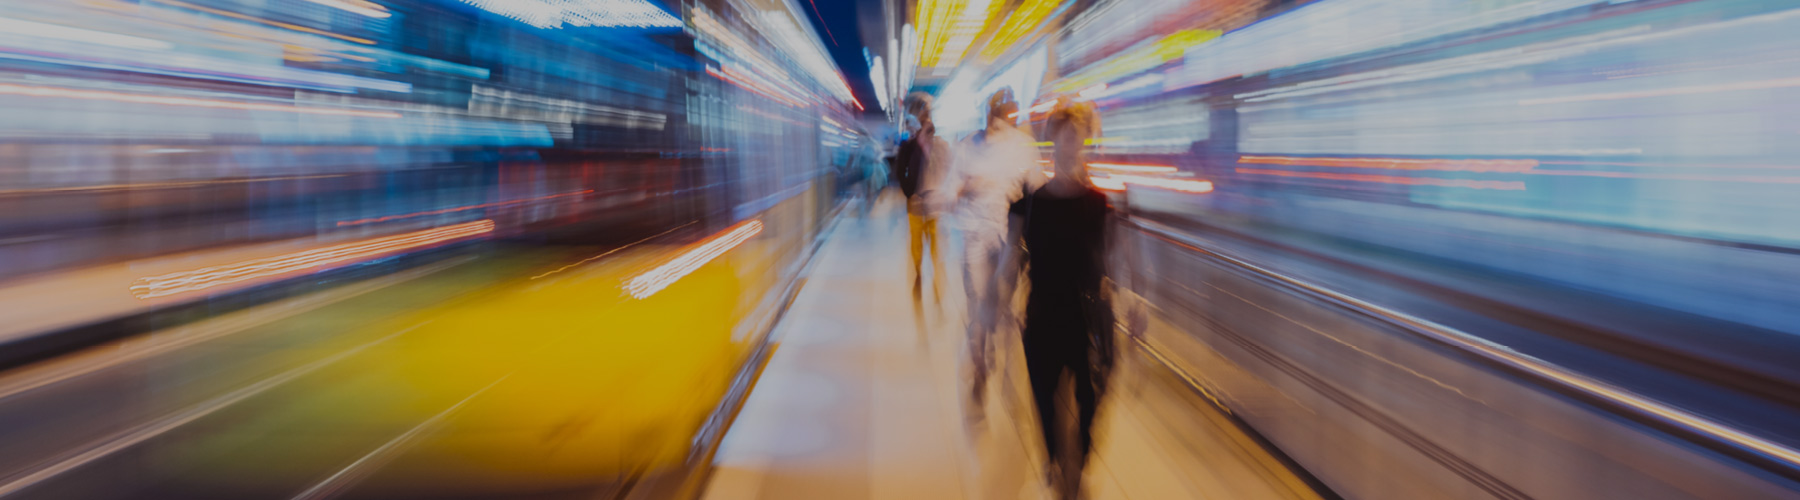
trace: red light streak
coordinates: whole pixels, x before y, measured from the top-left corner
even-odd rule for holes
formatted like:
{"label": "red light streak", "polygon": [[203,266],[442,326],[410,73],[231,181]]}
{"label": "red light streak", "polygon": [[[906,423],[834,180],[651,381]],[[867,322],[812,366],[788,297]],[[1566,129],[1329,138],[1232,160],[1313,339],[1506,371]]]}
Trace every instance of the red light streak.
{"label": "red light streak", "polygon": [[1507,181],[1452,179],[1446,179],[1426,177],[1417,178],[1413,177],[1321,172],[1309,172],[1238,168],[1234,170],[1239,174],[1350,181],[1408,185],[1415,185],[1500,190],[1526,190],[1525,183],[1521,181]]}
{"label": "red light streak", "polygon": [[834,36],[829,29],[828,23],[824,19],[813,0],[807,0],[812,7],[815,14],[820,20],[820,25],[828,35],[834,46],[838,46]]}
{"label": "red light streak", "polygon": [[374,118],[401,118],[400,114],[392,112],[331,108],[316,108],[235,101],[123,93],[106,91],[95,91],[50,87],[38,87],[7,84],[0,84],[0,94],[17,95],[36,97],[64,98],[147,104],[256,111],[271,111],[307,114],[347,116]]}
{"label": "red light streak", "polygon": [[444,214],[478,209],[493,208],[526,203],[587,194],[595,192],[593,189],[534,198],[514,200],[484,204],[456,207],[430,211],[412,213],[338,222],[337,226],[341,227],[359,225],[426,216]]}
{"label": "red light streak", "polygon": [[1530,159],[1514,160],[1478,160],[1432,159],[1368,158],[1292,157],[1280,156],[1256,156],[1246,155],[1240,157],[1239,163],[1354,168],[1367,168],[1405,170],[1420,170],[1486,172],[1507,172],[1514,173],[1530,171],[1539,165],[1539,161]]}
{"label": "red light streak", "polygon": [[140,278],[131,285],[131,293],[140,300],[202,290],[245,281],[299,272],[335,264],[366,260],[407,250],[493,232],[495,225],[490,219],[378,238],[277,256],[193,270]]}
{"label": "red light streak", "polygon": [[651,296],[760,233],[764,225],[758,220],[752,219],[733,226],[708,239],[691,245],[678,256],[650,270],[626,280],[623,288],[631,297],[642,300]]}

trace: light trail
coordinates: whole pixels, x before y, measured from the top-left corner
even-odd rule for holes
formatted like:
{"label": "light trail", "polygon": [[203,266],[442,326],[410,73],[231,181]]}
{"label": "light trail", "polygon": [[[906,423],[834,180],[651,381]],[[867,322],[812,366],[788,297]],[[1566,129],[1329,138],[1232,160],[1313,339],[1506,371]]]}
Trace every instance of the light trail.
{"label": "light trail", "polygon": [[1304,166],[1408,170],[1520,173],[1532,170],[1541,164],[1538,160],[1526,159],[1511,160],[1445,159],[1369,158],[1269,156],[1244,155],[1239,158],[1239,163]]}
{"label": "light trail", "polygon": [[708,263],[760,233],[764,225],[758,220],[753,219],[738,224],[708,239],[690,246],[677,257],[650,270],[626,280],[623,288],[631,297],[642,300],[664,289]]}
{"label": "light trail", "polygon": [[271,111],[307,114],[380,118],[401,118],[399,113],[380,111],[370,111],[336,108],[314,108],[297,106],[195,98],[123,93],[107,91],[96,91],[54,87],[43,87],[8,84],[0,84],[0,94],[37,97],[81,99],[131,103],[255,111]]}
{"label": "light trail", "polygon": [[476,236],[492,232],[496,228],[493,220],[482,220],[451,226],[407,233],[265,258],[149,277],[139,278],[130,287],[131,293],[140,300],[208,289],[251,280],[316,269],[331,265],[371,259],[403,251]]}
{"label": "light trail", "polygon": [[1116,174],[1109,177],[1126,185],[1127,184],[1190,193],[1200,194],[1212,192],[1215,188],[1211,181],[1142,176],[1136,175],[1120,175]]}
{"label": "light trail", "polygon": [[1427,177],[1414,177],[1322,172],[1311,172],[1259,169],[1238,168],[1234,170],[1240,174],[1300,178],[1380,183],[1401,185],[1451,187],[1475,189],[1504,190],[1526,190],[1524,181],[1505,181],[1458,179],[1446,179]]}
{"label": "light trail", "polygon": [[540,201],[545,201],[560,198],[589,194],[595,192],[591,189],[527,199],[520,199],[484,204],[463,206],[429,211],[354,220],[342,221],[338,222],[337,226],[341,227],[359,225],[426,216],[436,215],[488,208],[494,208]]}
{"label": "light trail", "polygon": [[1125,172],[1152,173],[1173,173],[1179,171],[1175,166],[1157,165],[1126,164],[1112,163],[1089,163],[1088,166],[1092,168],[1110,171]]}

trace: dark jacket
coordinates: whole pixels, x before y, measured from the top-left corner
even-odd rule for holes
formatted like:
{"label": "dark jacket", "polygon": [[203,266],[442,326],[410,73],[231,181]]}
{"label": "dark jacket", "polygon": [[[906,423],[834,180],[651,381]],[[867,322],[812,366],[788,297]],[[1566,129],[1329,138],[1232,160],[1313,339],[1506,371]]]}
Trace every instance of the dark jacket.
{"label": "dark jacket", "polygon": [[921,137],[912,137],[901,143],[896,153],[892,175],[894,182],[899,185],[905,196],[910,198],[916,194],[928,160],[927,155],[920,143]]}
{"label": "dark jacket", "polygon": [[897,150],[891,174],[894,183],[899,185],[908,200],[908,212],[916,215],[927,215],[935,212],[925,198],[931,197],[931,191],[942,181],[949,157],[949,144],[928,129],[916,136],[903,142]]}
{"label": "dark jacket", "polygon": [[1043,188],[1018,203],[1025,215],[1024,241],[1028,257],[1031,286],[1028,296],[1023,337],[1026,343],[1068,356],[1081,356],[1088,351],[1110,359],[1112,351],[1112,310],[1101,289],[1105,266],[1107,227],[1111,212],[1105,194],[1090,189],[1075,197],[1064,198],[1051,195]]}

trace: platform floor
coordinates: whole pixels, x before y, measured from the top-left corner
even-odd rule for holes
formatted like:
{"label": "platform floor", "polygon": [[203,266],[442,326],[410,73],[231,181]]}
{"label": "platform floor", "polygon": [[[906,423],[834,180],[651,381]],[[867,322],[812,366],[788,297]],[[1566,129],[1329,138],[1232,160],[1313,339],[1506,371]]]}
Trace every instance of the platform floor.
{"label": "platform floor", "polygon": [[[778,347],[722,445],[706,495],[707,500],[795,499],[1051,499],[1040,472],[1043,454],[1016,341],[988,399],[985,420],[975,426],[965,423],[958,363],[963,316],[956,241],[946,241],[947,262],[942,307],[932,304],[930,289],[920,310],[910,296],[906,226],[898,200],[888,199],[868,217],[851,213],[835,227],[808,282],[778,333]],[[1085,477],[1089,497],[1097,499],[1301,499],[1319,496],[1179,381],[1172,372],[1135,349],[1125,349],[1114,389],[1103,403],[1096,429],[1097,454]]]}

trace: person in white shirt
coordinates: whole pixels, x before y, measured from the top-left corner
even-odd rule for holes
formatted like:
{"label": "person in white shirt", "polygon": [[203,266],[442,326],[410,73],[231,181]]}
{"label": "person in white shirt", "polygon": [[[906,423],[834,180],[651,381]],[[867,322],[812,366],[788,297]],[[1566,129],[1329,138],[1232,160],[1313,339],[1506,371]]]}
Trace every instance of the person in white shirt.
{"label": "person in white shirt", "polygon": [[1010,295],[1017,278],[1016,265],[1002,265],[1010,261],[1010,206],[1028,191],[1044,183],[1035,140],[1013,124],[1020,107],[1014,100],[1011,89],[1001,89],[988,100],[987,127],[958,143],[953,156],[953,167],[943,186],[943,192],[954,197],[955,220],[962,232],[964,248],[963,275],[968,307],[965,377],[970,384],[965,414],[973,425],[984,419],[984,398],[988,375],[993,367],[995,336],[1009,317]]}

